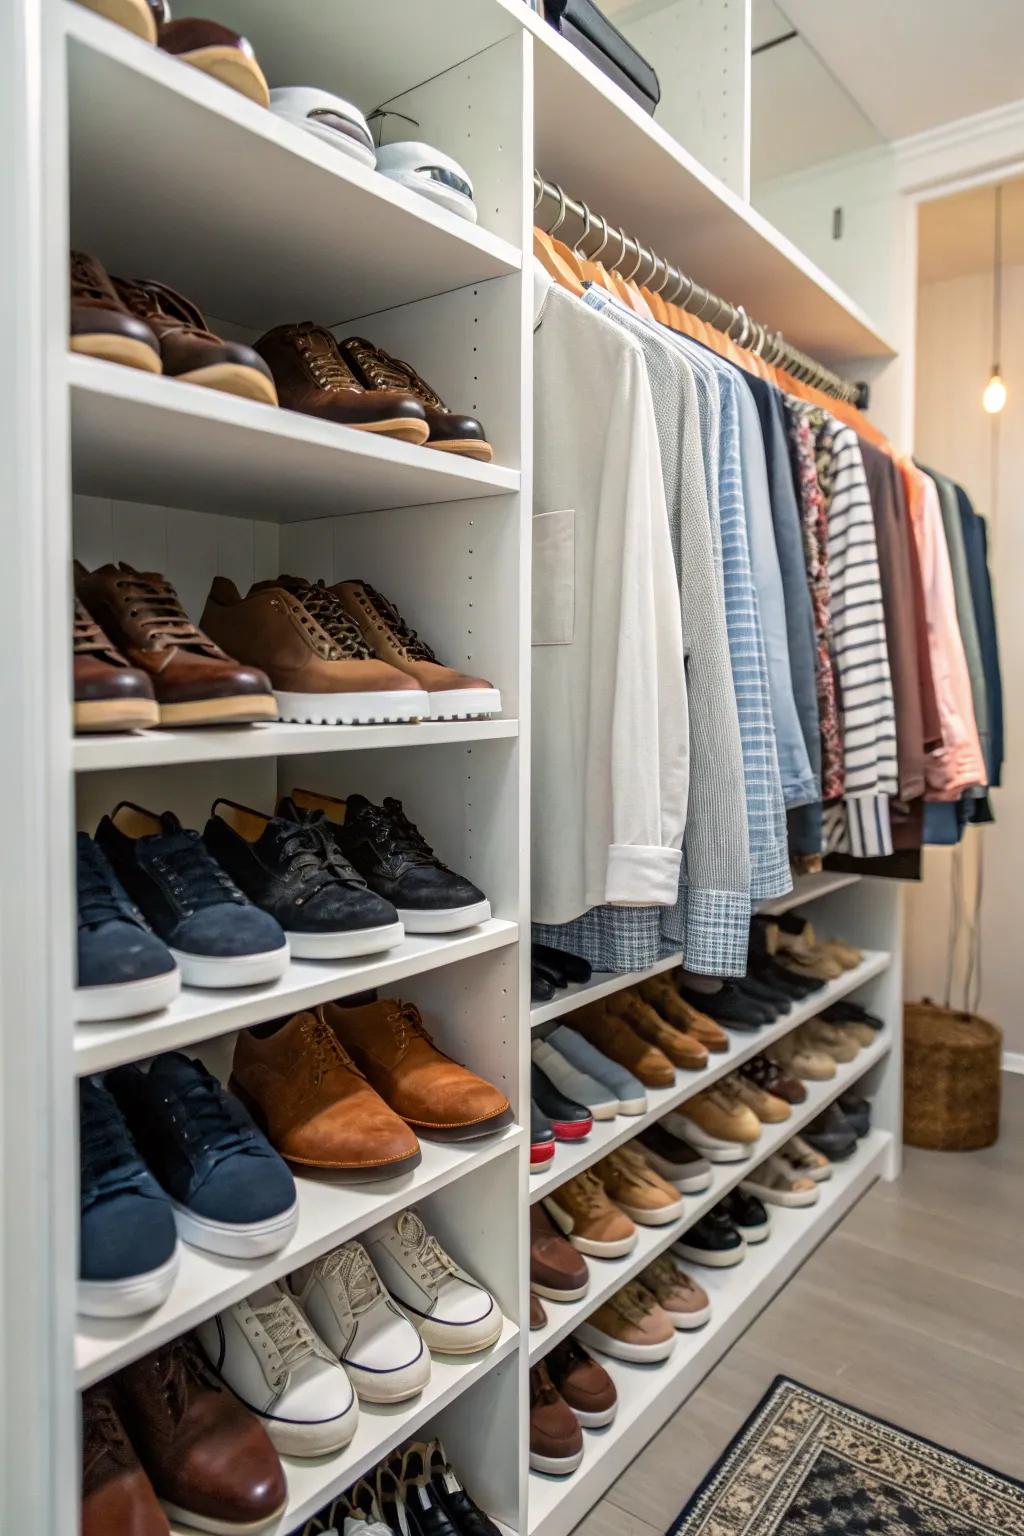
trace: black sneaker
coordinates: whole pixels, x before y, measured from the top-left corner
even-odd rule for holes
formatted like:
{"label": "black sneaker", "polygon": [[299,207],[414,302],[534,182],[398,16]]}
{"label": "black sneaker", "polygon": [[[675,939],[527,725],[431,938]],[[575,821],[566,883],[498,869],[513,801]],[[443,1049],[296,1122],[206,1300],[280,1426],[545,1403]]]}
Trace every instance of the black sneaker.
{"label": "black sneaker", "polygon": [[380,807],[356,793],[345,800],[297,789],[291,796],[297,806],[324,813],[341,852],[366,880],[370,888],[393,903],[408,933],[435,934],[457,931],[490,920],[490,902],[475,885],[443,864],[414,824],[405,815],[401,802],[388,796]]}
{"label": "black sneaker", "polygon": [[847,1118],[854,1129],[859,1139],[868,1135],[870,1131],[872,1110],[870,1101],[851,1092],[840,1096],[838,1102],[840,1110]]}
{"label": "black sneaker", "polygon": [[308,959],[343,959],[381,952],[402,943],[405,932],[393,905],[372,890],[341,853],[322,812],[298,810],[289,798],[282,800],[274,817],[221,798],[215,802],[204,832],[206,847],[252,900],[275,917],[286,933],[293,956]]}
{"label": "black sneaker", "polygon": [[671,1251],[690,1262],[715,1267],[730,1267],[740,1263],[746,1255],[747,1247],[745,1239],[719,1206],[687,1230],[672,1246]]}
{"label": "black sneaker", "polygon": [[284,932],[272,916],[253,905],[209,853],[199,832],[183,827],[174,812],[158,815],[124,801],[98,825],[96,838],[126,890],[177,961],[184,983],[198,987],[223,988],[267,983],[279,979],[289,964],[289,950]]}
{"label": "black sneaker", "polygon": [[718,1208],[730,1221],[747,1242],[755,1244],[766,1240],[770,1234],[770,1219],[768,1211],[760,1199],[740,1189],[735,1189],[724,1198]]}
{"label": "black sneaker", "polygon": [[733,1029],[750,1030],[775,1021],[776,1013],[770,1006],[746,996],[731,982],[725,982],[717,991],[707,992],[694,989],[677,979],[676,986],[681,996],[692,1006],[720,1023]]}
{"label": "black sneaker", "polygon": [[147,926],[137,907],[133,905],[101,850],[86,833],[77,835],[77,903],[78,907],[76,1017],[82,1021],[118,1020],[137,1016],[166,1007],[179,993],[182,976],[168,947]]}
{"label": "black sneaker", "polygon": [[801,1132],[804,1139],[816,1150],[834,1162],[846,1160],[855,1152],[857,1145],[857,1133],[853,1124],[836,1103],[832,1103]]}

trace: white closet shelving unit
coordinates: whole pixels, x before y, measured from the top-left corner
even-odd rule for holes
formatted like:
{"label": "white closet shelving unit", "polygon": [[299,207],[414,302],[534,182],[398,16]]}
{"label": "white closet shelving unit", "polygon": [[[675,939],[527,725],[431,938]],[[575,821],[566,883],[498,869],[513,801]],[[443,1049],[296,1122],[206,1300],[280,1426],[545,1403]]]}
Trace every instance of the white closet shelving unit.
{"label": "white closet shelving unit", "polygon": [[[636,979],[602,977],[529,1009],[529,681],[532,287],[529,245],[535,166],[809,351],[841,367],[892,355],[870,322],[828,279],[517,0],[303,0],[212,0],[203,10],[247,34],[271,83],[316,82],[371,109],[384,101],[419,121],[419,133],[464,160],[477,185],[478,227],[452,218],[69,0],[20,0],[0,11],[0,194],[12,214],[0,245],[7,356],[0,413],[7,582],[0,617],[5,842],[0,900],[0,1528],[46,1532],[77,1529],[77,1392],[259,1286],[415,1201],[450,1248],[498,1295],[508,1322],[484,1357],[437,1359],[428,1391],[399,1410],[364,1409],[356,1440],[338,1457],[287,1465],[291,1499],[277,1535],[288,1533],[412,1432],[439,1431],[482,1502],[518,1536],[563,1536],[869,1184],[899,1169],[900,899],[890,886],[828,875],[807,882],[782,906],[814,900],[815,921],[865,947],[863,965],[759,1036],[740,1036],[709,1070],[652,1095],[646,1117],[604,1125],[532,1180],[521,1125],[483,1142],[428,1146],[413,1175],[356,1189],[300,1180],[301,1222],[288,1248],[265,1262],[232,1262],[188,1250],[169,1301],[147,1317],[109,1323],[76,1318],[76,1078],[171,1048],[192,1048],[223,1073],[239,1028],[373,986],[417,1001],[444,1047],[504,1087],[527,1122],[529,1041],[573,1005]],[[656,1371],[613,1364],[621,1409],[569,1479],[527,1473],[528,1366],[734,1184],[745,1170],[726,1166],[675,1227],[644,1230],[638,1251],[618,1263],[593,1262],[590,1295],[528,1334],[528,1204],[834,998],[853,991],[887,1019],[886,1032],[832,1083],[817,1086],[784,1129],[786,1136],[855,1080],[874,1091],[876,1128],[810,1211],[777,1213],[772,1238],[738,1269],[710,1280],[715,1318]],[[399,795],[443,856],[489,892],[493,920],[461,936],[413,939],[381,959],[332,965],[296,961],[278,984],[237,993],[185,989],[171,1009],[134,1024],[73,1024],[74,834],[126,796],[200,825],[220,792],[266,807],[290,786]],[[74,739],[70,729],[70,558],[118,559],[168,574],[196,618],[215,573],[245,584],[285,569],[313,578],[364,577],[386,591],[443,656],[491,678],[503,691],[499,720],[354,729],[289,725]],[[244,340],[282,321],[312,318],[407,355],[448,401],[481,417],[496,448],[492,466],[457,460],[66,352],[68,244],[95,252],[111,271],[157,276],[191,296],[222,331]],[[767,1156],[784,1132],[767,1129],[756,1154]]]}

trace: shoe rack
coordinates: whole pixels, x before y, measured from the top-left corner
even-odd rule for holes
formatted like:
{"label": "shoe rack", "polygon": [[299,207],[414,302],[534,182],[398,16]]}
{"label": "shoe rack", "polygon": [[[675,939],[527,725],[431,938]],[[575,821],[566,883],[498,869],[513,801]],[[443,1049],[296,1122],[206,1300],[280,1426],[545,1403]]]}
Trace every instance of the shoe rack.
{"label": "shoe rack", "polygon": [[[0,386],[6,586],[0,613],[0,782],[7,814],[0,907],[0,1510],[3,1529],[77,1529],[78,1390],[408,1204],[500,1299],[507,1326],[486,1355],[436,1362],[428,1390],[398,1411],[364,1411],[356,1439],[335,1459],[288,1464],[290,1500],[276,1536],[285,1536],[410,1433],[431,1429],[474,1476],[475,1497],[518,1536],[563,1536],[874,1178],[898,1171],[900,899],[886,885],[822,876],[793,897],[817,901],[816,920],[866,949],[863,965],[757,1037],[739,1036],[709,1072],[653,1094],[646,1117],[606,1124],[532,1180],[519,1123],[486,1142],[423,1146],[422,1164],[404,1179],[347,1189],[302,1180],[300,1226],[288,1247],[267,1261],[226,1261],[187,1248],[170,1300],[147,1317],[107,1322],[76,1318],[76,1077],[183,1047],[223,1073],[238,1029],[376,986],[417,1002],[441,1046],[504,1088],[525,1124],[530,1038],[573,1005],[638,979],[601,977],[530,1013],[528,971],[531,377],[533,304],[530,241],[534,161],[637,229],[673,216],[655,240],[685,258],[687,233],[712,265],[742,247],[751,305],[813,350],[805,312],[828,339],[821,355],[854,358],[888,351],[857,310],[517,0],[304,0],[210,0],[205,12],[247,34],[270,80],[312,80],[370,109],[386,101],[465,164],[476,184],[479,225],[457,220],[70,0],[24,0],[0,10],[0,193],[15,216],[0,239],[0,292],[10,356]],[[658,1371],[615,1365],[620,1411],[569,1479],[527,1473],[528,1366],[740,1177],[727,1166],[676,1228],[644,1229],[642,1248],[620,1264],[603,1264],[584,1303],[557,1308],[543,1333],[528,1335],[528,1203],[835,998],[851,991],[888,1022],[880,1041],[800,1108],[805,1119],[865,1073],[875,1095],[876,1129],[810,1212],[780,1212],[772,1241],[734,1272],[713,1278],[714,1320]],[[235,993],[186,988],[168,1011],[131,1024],[73,1024],[74,833],[126,797],[201,825],[217,793],[267,807],[291,786],[399,795],[444,859],[487,891],[493,919],[454,937],[413,937],[381,958],[333,964],[295,961],[277,984]],[[330,582],[359,575],[385,591],[440,654],[501,688],[503,713],[492,720],[356,727],[289,724],[73,738],[70,728],[70,560],[118,560],[166,573],[196,620],[215,573],[247,585],[282,571]],[[311,318],[407,356],[445,399],[484,421],[495,461],[481,465],[67,352],[67,247],[74,242],[118,272],[154,275],[195,298],[220,334],[247,341],[280,322]]]}

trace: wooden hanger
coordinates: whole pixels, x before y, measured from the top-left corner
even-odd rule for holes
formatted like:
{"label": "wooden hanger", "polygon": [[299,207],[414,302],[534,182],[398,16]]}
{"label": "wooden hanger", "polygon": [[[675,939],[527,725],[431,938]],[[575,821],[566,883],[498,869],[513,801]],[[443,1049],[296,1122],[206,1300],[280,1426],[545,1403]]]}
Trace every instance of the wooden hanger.
{"label": "wooden hanger", "polygon": [[587,255],[580,252],[581,264],[586,280],[596,283],[608,292],[614,292],[608,272],[598,259],[603,252],[610,236],[610,231],[606,222],[602,218],[601,222],[603,237],[601,243],[594,252]]}
{"label": "wooden hanger", "polygon": [[625,289],[625,300],[636,313],[647,319],[653,319],[652,313],[635,281],[636,274],[642,264],[643,252],[637,240],[637,261],[629,274],[620,274],[620,279]]}
{"label": "wooden hanger", "polygon": [[[551,234],[535,224],[533,228],[533,253],[551,277],[561,286],[579,297],[583,294],[582,282],[576,267],[568,261],[563,254],[566,248],[561,243],[554,240]],[[539,189],[535,199],[535,211],[542,199],[543,191]],[[559,188],[561,202],[560,213],[564,217],[564,196]]]}
{"label": "wooden hanger", "polygon": [[555,221],[548,232],[555,250],[568,267],[572,270],[578,281],[582,283],[584,279],[583,269],[577,251],[556,238],[557,233],[564,222],[567,211],[565,193],[559,185],[557,192],[559,203],[559,210]]}

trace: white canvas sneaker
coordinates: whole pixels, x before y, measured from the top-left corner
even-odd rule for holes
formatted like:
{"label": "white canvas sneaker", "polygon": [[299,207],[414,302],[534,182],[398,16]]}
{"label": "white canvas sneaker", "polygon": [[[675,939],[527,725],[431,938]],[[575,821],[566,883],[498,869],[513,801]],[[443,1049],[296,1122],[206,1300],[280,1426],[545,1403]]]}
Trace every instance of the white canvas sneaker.
{"label": "white canvas sneaker", "polygon": [[419,1394],[430,1378],[430,1353],[417,1329],[386,1292],[364,1246],[352,1240],[291,1275],[285,1283],[324,1342],[344,1366],[360,1400],[379,1403],[400,1402]]}
{"label": "white canvas sneaker", "polygon": [[235,1394],[261,1420],[275,1448],[284,1455],[315,1457],[342,1449],[351,1440],[358,1422],[358,1401],[344,1368],[314,1331],[294,1300],[275,1282],[200,1325],[195,1332],[212,1365]]}
{"label": "white canvas sneaker", "polygon": [[402,1309],[411,1316],[428,1347],[447,1353],[468,1354],[488,1348],[501,1334],[504,1316],[492,1295],[449,1256],[435,1237],[428,1233],[416,1212],[407,1210],[376,1225],[364,1234],[365,1244],[380,1277]]}

